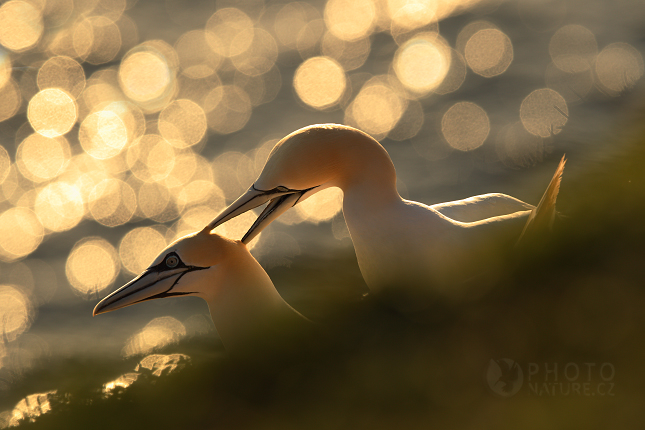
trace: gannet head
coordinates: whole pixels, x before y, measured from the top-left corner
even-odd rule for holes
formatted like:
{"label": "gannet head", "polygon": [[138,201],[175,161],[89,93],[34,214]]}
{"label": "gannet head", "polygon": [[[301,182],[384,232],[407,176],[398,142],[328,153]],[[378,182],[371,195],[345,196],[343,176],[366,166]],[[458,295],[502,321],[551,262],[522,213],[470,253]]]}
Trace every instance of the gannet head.
{"label": "gannet head", "polygon": [[372,176],[378,181],[384,179],[395,184],[395,173],[391,160],[383,147],[366,133],[351,127],[333,124],[307,126],[285,137],[273,148],[259,177],[244,194],[218,215],[206,228],[211,229],[247,211],[266,203],[270,202],[241,241],[247,244],[271,222],[287,210],[315,193],[332,186],[343,187],[358,177]]}
{"label": "gannet head", "polygon": [[244,269],[245,263],[253,260],[244,244],[238,241],[230,240],[214,233],[202,231],[182,237],[164,249],[148,268],[135,278],[100,301],[94,308],[93,315],[104,313],[146,301],[159,298],[194,295],[209,301],[218,294],[218,287],[225,284],[226,279],[235,276],[237,272]]}

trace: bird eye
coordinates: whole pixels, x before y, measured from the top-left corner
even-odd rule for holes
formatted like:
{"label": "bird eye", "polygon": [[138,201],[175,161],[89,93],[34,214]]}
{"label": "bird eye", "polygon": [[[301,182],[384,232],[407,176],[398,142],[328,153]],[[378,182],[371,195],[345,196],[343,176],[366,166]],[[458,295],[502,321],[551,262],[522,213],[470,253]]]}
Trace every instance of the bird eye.
{"label": "bird eye", "polygon": [[168,268],[172,268],[176,267],[179,263],[179,259],[177,256],[171,255],[166,258],[165,263]]}
{"label": "bird eye", "polygon": [[290,191],[289,188],[283,186],[280,186],[276,187],[276,190],[280,192],[285,192]]}

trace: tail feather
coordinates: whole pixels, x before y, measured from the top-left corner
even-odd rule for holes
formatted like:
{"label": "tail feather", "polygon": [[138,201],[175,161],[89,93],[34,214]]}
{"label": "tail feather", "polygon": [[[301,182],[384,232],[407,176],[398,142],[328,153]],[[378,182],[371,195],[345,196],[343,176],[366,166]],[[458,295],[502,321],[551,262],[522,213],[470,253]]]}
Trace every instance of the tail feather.
{"label": "tail feather", "polygon": [[520,243],[524,237],[533,236],[537,233],[550,230],[552,226],[556,212],[555,209],[556,200],[559,192],[563,171],[566,163],[566,158],[563,156],[548,186],[539,203],[531,212],[520,236],[517,243]]}

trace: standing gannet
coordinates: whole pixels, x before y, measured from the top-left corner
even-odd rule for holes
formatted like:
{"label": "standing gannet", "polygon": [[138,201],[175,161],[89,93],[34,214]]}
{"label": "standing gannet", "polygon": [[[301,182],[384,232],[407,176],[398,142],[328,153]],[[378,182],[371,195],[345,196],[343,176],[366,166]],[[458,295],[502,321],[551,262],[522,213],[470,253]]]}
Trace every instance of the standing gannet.
{"label": "standing gannet", "polygon": [[[469,290],[465,286],[479,283],[479,274],[494,272],[504,251],[509,249],[526,230],[531,232],[533,223],[548,224],[555,213],[555,202],[564,165],[564,156],[540,204],[536,207],[504,194],[486,194],[430,206],[401,198],[397,191],[395,168],[386,150],[368,134],[351,127],[333,124],[307,126],[287,136],[275,145],[259,177],[246,192],[220,214],[208,227],[213,228],[226,221],[264,203],[270,202],[241,241],[247,243],[283,212],[314,193],[329,187],[339,187],[343,192],[343,211],[363,277],[370,289],[376,292],[387,290],[403,294],[412,308],[421,296],[462,296]],[[536,219],[527,225],[528,216]]]}
{"label": "standing gannet", "polygon": [[290,336],[306,335],[313,324],[283,300],[267,274],[241,241],[232,241],[207,229],[182,237],[167,247],[144,272],[128,283],[101,300],[94,309],[93,316],[150,300],[160,298],[191,295],[203,298],[208,304],[211,316],[222,342],[229,353],[244,355],[256,354],[260,351],[273,351],[285,346],[281,341],[290,342]]}

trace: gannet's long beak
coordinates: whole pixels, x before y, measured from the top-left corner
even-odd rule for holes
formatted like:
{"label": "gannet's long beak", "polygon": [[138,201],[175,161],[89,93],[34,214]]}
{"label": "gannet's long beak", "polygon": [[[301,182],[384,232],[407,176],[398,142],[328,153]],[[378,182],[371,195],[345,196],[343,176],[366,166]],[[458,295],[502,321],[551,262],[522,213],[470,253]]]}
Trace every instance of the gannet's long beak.
{"label": "gannet's long beak", "polygon": [[246,234],[242,240],[245,244],[249,242],[269,224],[280,215],[300,201],[304,194],[316,187],[314,187],[304,190],[295,190],[284,187],[279,187],[269,190],[259,190],[252,185],[246,192],[217,216],[204,230],[211,230],[231,219],[265,203],[271,201]]}
{"label": "gannet's long beak", "polygon": [[268,191],[256,189],[253,184],[246,192],[225,209],[210,223],[206,226],[204,230],[211,230],[231,219],[265,203],[270,200],[285,194],[293,193],[293,190],[276,188]]}
{"label": "gannet's long beak", "polygon": [[246,244],[250,243],[260,232],[274,220],[290,208],[296,205],[306,191],[302,191],[291,194],[284,195],[273,199],[265,208],[244,236],[241,241]]}
{"label": "gannet's long beak", "polygon": [[145,271],[137,277],[103,299],[96,305],[93,311],[94,316],[145,301],[160,298],[192,294],[189,292],[171,292],[172,289],[185,274],[191,271],[205,269],[202,267],[186,266],[170,270],[160,271],[153,267]]}

